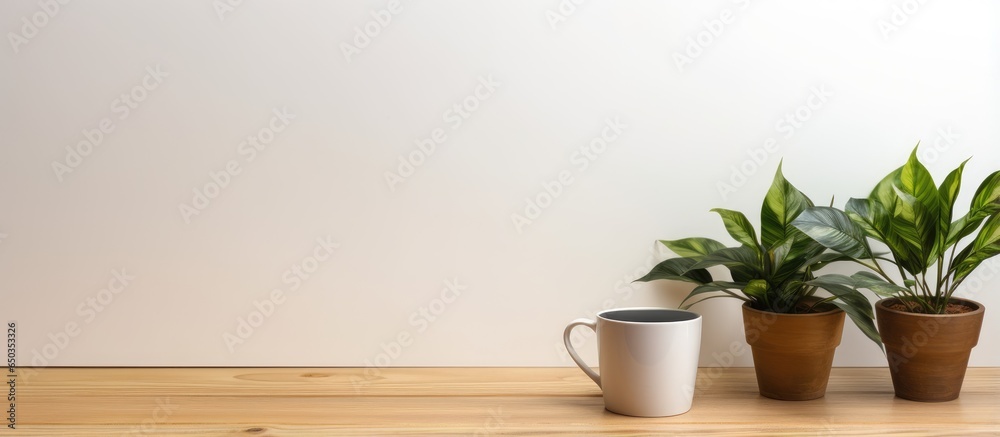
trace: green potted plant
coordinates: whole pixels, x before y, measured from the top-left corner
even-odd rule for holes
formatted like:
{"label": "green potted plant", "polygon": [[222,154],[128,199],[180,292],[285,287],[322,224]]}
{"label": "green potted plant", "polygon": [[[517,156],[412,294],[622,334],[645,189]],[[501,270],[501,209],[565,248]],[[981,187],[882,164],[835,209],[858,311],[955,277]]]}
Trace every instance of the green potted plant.
{"label": "green potted plant", "polygon": [[[830,251],[791,225],[793,219],[814,203],[783,177],[780,164],[761,208],[760,239],[747,217],[739,212],[719,208],[711,210],[720,215],[727,231],[740,244],[729,248],[714,239],[696,237],[660,242],[680,256],[662,261],[638,282],[662,279],[688,282],[696,285],[680,305],[685,309],[698,302],[718,297],[730,297],[744,301],[742,309],[746,340],[751,346],[759,390],[763,396],[785,400],[804,400],[822,397],[825,393],[835,351],[841,340],[845,312],[868,337],[879,343],[870,302],[855,288],[843,286],[833,287],[828,297],[816,296],[819,286],[815,272],[827,264],[842,259],[842,255]],[[706,268],[722,266],[729,270],[729,280],[715,278]]]}
{"label": "green potted plant", "polygon": [[[809,207],[792,224],[819,243],[870,269],[849,276],[835,275],[818,281],[821,285],[869,290],[885,298],[875,304],[879,330],[885,349],[896,396],[919,401],[948,401],[958,397],[972,348],[977,344],[985,309],[981,303],[953,296],[967,277],[984,261],[1000,252],[1000,171],[990,174],[979,186],[966,213],[958,216],[955,208],[965,162],[949,173],[940,185],[936,185],[929,171],[918,161],[916,147],[906,163],[883,178],[866,199],[849,199],[844,210],[827,207]],[[888,248],[890,258],[874,253],[868,240],[875,240]],[[967,237],[972,237],[970,243],[958,248]]]}

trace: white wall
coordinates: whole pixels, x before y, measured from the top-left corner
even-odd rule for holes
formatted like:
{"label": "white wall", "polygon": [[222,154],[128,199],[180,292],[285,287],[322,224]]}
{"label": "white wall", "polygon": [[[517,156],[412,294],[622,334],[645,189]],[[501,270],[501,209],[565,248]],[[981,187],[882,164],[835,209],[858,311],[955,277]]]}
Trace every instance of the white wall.
{"label": "white wall", "polygon": [[[788,178],[819,202],[864,195],[879,177],[900,163],[917,140],[923,140],[926,163],[939,178],[969,155],[968,186],[1000,166],[1000,34],[998,5],[985,1],[911,3],[855,1],[585,2],[557,20],[557,1],[432,1],[405,3],[371,41],[346,58],[343,49],[387,2],[246,1],[230,12],[208,2],[73,1],[47,19],[37,1],[0,2],[0,26],[10,44],[0,49],[0,125],[3,145],[0,149],[0,319],[18,321],[21,364],[99,365],[570,365],[559,342],[564,324],[608,306],[677,305],[685,287],[670,284],[628,285],[654,262],[653,240],[699,235],[727,239],[712,206],[739,209],[754,217],[780,158]],[[696,309],[706,315],[702,364],[725,364],[720,353],[743,340],[737,301],[715,300]],[[1000,330],[997,260],[962,292],[988,305],[985,336]],[[836,365],[885,365],[881,353],[848,325]],[[384,177],[436,130],[443,140],[406,179],[390,187]],[[517,229],[510,218],[563,174],[558,196],[530,224]],[[180,212],[227,165],[239,170],[194,216]],[[287,295],[255,329],[236,332],[241,318],[261,322],[255,312],[276,288]],[[104,121],[104,137],[88,156],[67,163],[67,153]],[[1000,344],[984,340],[974,352],[973,365],[1000,366]],[[579,153],[604,132],[617,139],[592,160]],[[241,142],[257,134],[272,141],[252,158]],[[134,278],[117,294],[102,291],[120,270]],[[326,261],[309,260],[319,238],[336,247]],[[462,293],[448,304],[437,300],[447,281],[456,280]],[[291,270],[302,264],[313,271],[297,288]],[[456,122],[454,104],[477,108]],[[144,99],[125,112],[122,93]],[[688,50],[692,60],[679,68],[674,55]],[[225,334],[249,336],[229,349]],[[285,127],[272,110],[294,114]],[[609,120],[622,124],[620,136],[605,128]],[[429,306],[441,313],[432,320],[419,312]],[[734,191],[722,194],[718,185],[735,180]],[[776,153],[759,151],[769,139],[775,140]],[[23,19],[45,23],[34,33]],[[401,334],[406,344],[397,351],[392,343]],[[882,34],[880,21],[899,26]],[[783,118],[801,116],[794,129]],[[593,359],[593,339],[584,355]],[[746,353],[735,364],[750,364]]]}

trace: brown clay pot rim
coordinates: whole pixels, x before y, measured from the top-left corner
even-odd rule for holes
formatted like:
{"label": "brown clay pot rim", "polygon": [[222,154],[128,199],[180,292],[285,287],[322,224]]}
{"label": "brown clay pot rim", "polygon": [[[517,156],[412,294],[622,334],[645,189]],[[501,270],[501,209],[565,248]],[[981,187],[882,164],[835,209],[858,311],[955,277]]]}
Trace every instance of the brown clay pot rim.
{"label": "brown clay pot rim", "polygon": [[781,316],[798,317],[809,317],[824,316],[838,313],[843,311],[841,308],[835,307],[828,311],[816,313],[808,313],[804,314],[798,313],[779,313],[775,312],[758,310],[750,306],[750,302],[744,302],[743,307],[747,310],[752,311],[758,313],[769,314],[773,314]]}
{"label": "brown clay pot rim", "polygon": [[969,299],[952,297],[949,302],[958,302],[968,304],[972,304],[978,307],[974,310],[969,312],[956,314],[937,314],[915,313],[896,310],[886,307],[885,304],[890,301],[898,301],[899,299],[895,297],[888,297],[880,300],[876,302],[876,306],[882,311],[901,316],[923,317],[932,318],[948,318],[955,317],[974,316],[985,311],[985,306],[979,302]]}

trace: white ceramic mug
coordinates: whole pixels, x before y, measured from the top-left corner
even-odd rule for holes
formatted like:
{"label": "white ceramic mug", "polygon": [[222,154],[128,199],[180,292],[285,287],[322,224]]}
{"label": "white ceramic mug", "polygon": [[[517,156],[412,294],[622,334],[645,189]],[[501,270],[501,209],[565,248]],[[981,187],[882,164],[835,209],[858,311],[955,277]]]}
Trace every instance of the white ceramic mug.
{"label": "white ceramic mug", "polygon": [[[571,357],[580,367],[602,389],[606,409],[610,411],[628,416],[658,417],[682,414],[691,408],[696,378],[700,347],[702,319],[700,315],[689,311],[660,308],[623,308],[603,311],[597,314],[597,321],[577,318],[564,329],[564,343]],[[572,329],[580,324],[596,331],[600,375],[586,365],[574,349],[570,340]]]}

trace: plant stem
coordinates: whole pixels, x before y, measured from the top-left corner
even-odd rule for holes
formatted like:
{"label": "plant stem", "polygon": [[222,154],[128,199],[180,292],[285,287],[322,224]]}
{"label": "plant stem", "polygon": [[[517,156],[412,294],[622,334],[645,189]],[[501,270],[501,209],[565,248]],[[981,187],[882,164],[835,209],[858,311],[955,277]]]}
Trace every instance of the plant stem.
{"label": "plant stem", "polygon": [[919,284],[922,291],[923,296],[929,299],[933,297],[927,284],[927,272],[925,269],[920,276],[920,280],[916,282]]}
{"label": "plant stem", "polygon": [[923,291],[923,299],[918,299],[919,302],[924,308],[927,313],[938,313],[937,308],[936,301],[934,300],[929,287],[927,279],[927,274],[926,270],[921,275],[920,280],[916,281],[920,286]]}
{"label": "plant stem", "polygon": [[904,270],[899,264],[895,264],[902,279],[904,283],[904,287],[907,278]]}
{"label": "plant stem", "polygon": [[938,257],[937,264],[937,277],[935,293],[935,298],[939,300],[941,299],[942,288],[943,282],[943,255]]}
{"label": "plant stem", "polygon": [[872,265],[870,265],[858,260],[856,262],[874,271],[887,281],[892,284],[897,285],[895,281],[890,277],[887,274],[880,266],[876,258],[872,255]]}
{"label": "plant stem", "polygon": [[953,265],[958,242],[956,241],[952,248],[950,256],[948,262],[948,266],[946,278],[946,288],[947,292],[946,296],[946,300],[950,300],[951,296],[957,288],[959,282],[955,284],[952,269]]}

